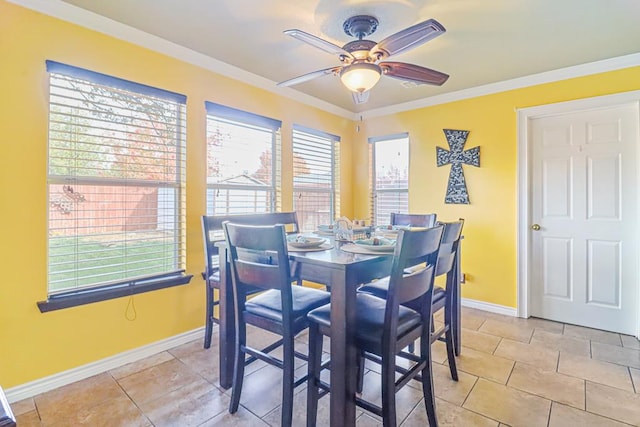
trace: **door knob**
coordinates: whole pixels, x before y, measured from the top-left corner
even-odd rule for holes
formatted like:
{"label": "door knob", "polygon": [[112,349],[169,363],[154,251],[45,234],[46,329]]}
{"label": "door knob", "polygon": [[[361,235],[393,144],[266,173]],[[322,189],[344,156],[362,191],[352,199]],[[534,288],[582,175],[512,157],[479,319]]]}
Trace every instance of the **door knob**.
{"label": "door knob", "polygon": [[531,229],[535,231],[539,231],[541,228],[539,224],[533,224],[531,227]]}

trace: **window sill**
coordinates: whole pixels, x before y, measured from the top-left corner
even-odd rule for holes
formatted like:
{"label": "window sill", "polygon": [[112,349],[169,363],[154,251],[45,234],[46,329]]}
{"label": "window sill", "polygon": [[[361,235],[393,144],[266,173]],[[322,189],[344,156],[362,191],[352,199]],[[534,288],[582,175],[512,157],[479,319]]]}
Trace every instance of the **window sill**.
{"label": "window sill", "polygon": [[110,285],[98,288],[80,290],[58,295],[50,295],[46,301],[42,301],[36,302],[41,313],[73,307],[117,298],[183,285],[189,283],[193,275],[185,275],[183,271],[176,274],[141,281]]}

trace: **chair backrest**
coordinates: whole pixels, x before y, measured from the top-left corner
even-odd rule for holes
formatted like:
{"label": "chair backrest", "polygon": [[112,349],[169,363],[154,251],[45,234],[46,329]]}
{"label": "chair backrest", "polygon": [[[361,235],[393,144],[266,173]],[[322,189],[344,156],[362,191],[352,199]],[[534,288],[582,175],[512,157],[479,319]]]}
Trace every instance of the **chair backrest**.
{"label": "chair backrest", "polygon": [[418,227],[425,227],[430,228],[435,226],[437,217],[436,213],[424,214],[413,214],[391,213],[390,216],[391,225],[409,226]]}
{"label": "chair backrest", "polygon": [[450,222],[439,222],[438,224],[445,226],[440,247],[435,275],[438,276],[451,272],[453,268],[456,256],[462,233],[464,223],[464,219],[459,219],[458,221]]}
{"label": "chair backrest", "polygon": [[225,221],[223,225],[229,253],[229,260],[231,268],[233,290],[236,303],[244,303],[246,293],[257,288],[266,290],[271,289],[277,289],[281,291],[282,299],[283,315],[286,307],[292,307],[292,295],[285,226],[281,224],[268,226],[258,226],[237,224]]}
{"label": "chair backrest", "polygon": [[203,274],[207,277],[211,276],[218,267],[218,248],[215,243],[224,239],[222,222],[229,221],[235,223],[251,225],[266,225],[283,224],[287,226],[292,233],[299,233],[299,228],[298,221],[296,212],[276,212],[272,213],[227,215],[202,216],[202,226],[205,255],[205,271]]}
{"label": "chair backrest", "polygon": [[[444,226],[438,226],[421,230],[403,230],[399,232],[393,259],[386,304],[385,325],[389,327],[389,332],[385,328],[385,333],[392,334],[385,339],[393,339],[393,331],[397,331],[397,317],[400,304],[415,300],[424,320],[430,321],[430,310],[434,281],[434,273]],[[421,264],[422,268],[412,268],[408,275],[404,270]],[[423,308],[429,308],[426,313]]]}

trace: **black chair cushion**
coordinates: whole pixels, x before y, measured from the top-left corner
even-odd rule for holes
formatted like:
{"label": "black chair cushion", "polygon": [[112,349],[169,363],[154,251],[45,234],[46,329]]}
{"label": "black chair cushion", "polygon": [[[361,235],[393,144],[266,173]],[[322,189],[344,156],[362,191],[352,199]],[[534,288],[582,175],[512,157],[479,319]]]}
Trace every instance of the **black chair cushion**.
{"label": "black chair cushion", "polygon": [[[357,291],[369,293],[376,296],[380,298],[386,298],[387,296],[390,277],[385,277],[366,284],[360,287]],[[404,270],[404,274],[411,274],[414,268],[408,268]],[[415,266],[415,268],[422,268],[424,264]]]}
{"label": "black chair cushion", "polygon": [[[358,292],[362,292],[376,296],[380,298],[386,298],[387,296],[389,279],[390,278],[386,277],[364,285],[358,289]],[[443,303],[446,296],[446,290],[439,286],[435,286],[433,292],[433,298],[432,303],[435,307],[439,307]],[[414,305],[410,302],[404,305],[415,308]]]}
{"label": "black chair cushion", "polygon": [[[246,312],[251,314],[269,319],[278,322],[283,322],[280,290],[269,290],[258,295],[247,301],[245,305]],[[292,315],[293,319],[305,316],[309,311],[326,304],[330,302],[330,293],[317,289],[301,286],[291,286],[292,292],[293,308]]]}
{"label": "black chair cushion", "polygon": [[387,296],[389,284],[389,277],[385,277],[380,279],[379,279],[361,286],[358,290],[358,292],[362,292],[366,293],[385,299]]}
{"label": "black chair cushion", "polygon": [[[384,326],[384,319],[386,300],[366,293],[358,293],[356,297],[356,339],[360,342],[371,343],[380,345],[381,343]],[[400,306],[399,309],[398,332],[398,336],[402,336],[412,329],[421,324],[421,316],[415,311],[406,307]],[[330,327],[330,305],[326,305],[313,310],[308,315],[308,319],[325,327]]]}

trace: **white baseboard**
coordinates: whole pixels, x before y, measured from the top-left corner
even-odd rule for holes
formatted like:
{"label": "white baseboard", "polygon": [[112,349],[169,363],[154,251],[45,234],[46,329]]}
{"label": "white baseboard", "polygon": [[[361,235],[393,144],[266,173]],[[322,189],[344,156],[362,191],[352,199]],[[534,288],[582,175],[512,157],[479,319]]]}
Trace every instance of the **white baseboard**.
{"label": "white baseboard", "polygon": [[[6,396],[10,404],[51,390],[119,367],[153,355],[196,339],[201,339],[204,335],[204,328],[199,328],[169,338],[84,365],[5,390]],[[517,310],[514,308],[481,301],[463,298],[461,302],[462,306],[477,309],[508,316],[517,317]]]}
{"label": "white baseboard", "polygon": [[477,300],[462,298],[461,303],[462,306],[477,309],[486,311],[507,316],[517,317],[517,308],[509,307]]}
{"label": "white baseboard", "polygon": [[39,394],[110,370],[150,356],[197,339],[202,339],[204,335],[204,327],[203,327],[140,347],[84,365],[5,390],[6,397],[10,403],[16,402]]}

